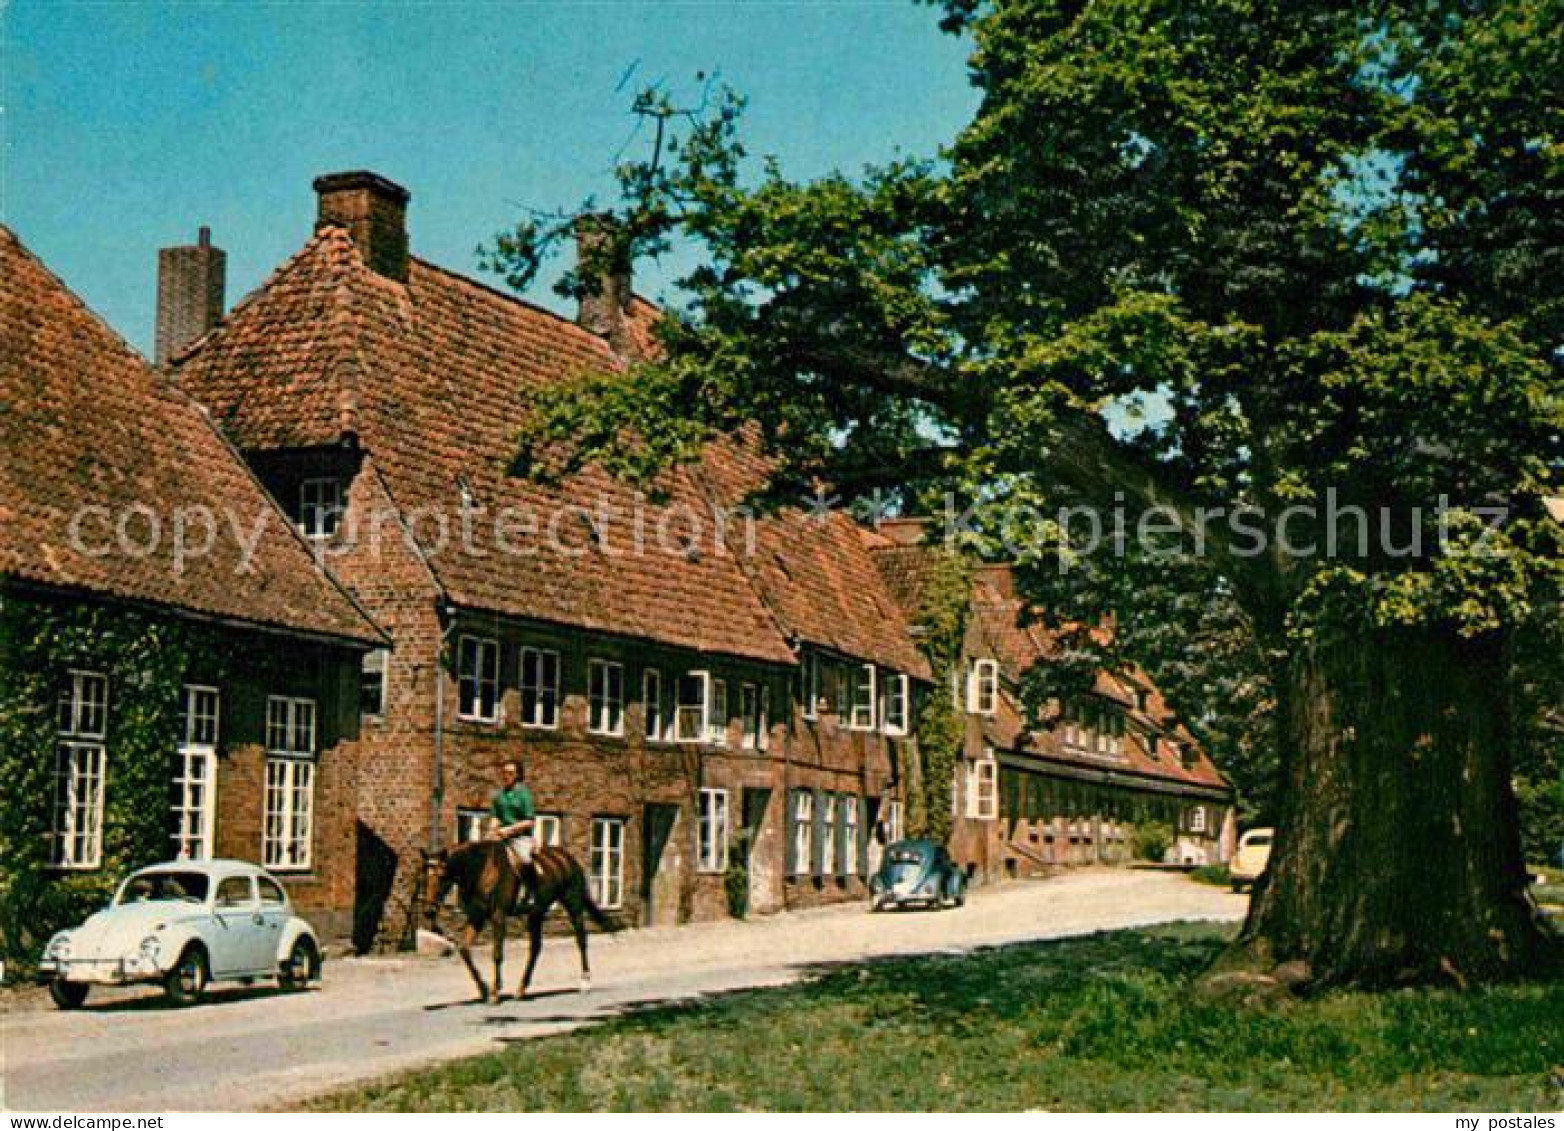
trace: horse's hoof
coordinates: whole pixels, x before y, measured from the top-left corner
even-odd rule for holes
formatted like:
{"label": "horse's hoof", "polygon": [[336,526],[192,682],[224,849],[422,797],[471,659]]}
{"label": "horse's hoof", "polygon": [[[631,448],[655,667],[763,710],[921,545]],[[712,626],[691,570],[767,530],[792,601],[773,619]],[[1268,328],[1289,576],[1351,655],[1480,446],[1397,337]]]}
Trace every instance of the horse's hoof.
{"label": "horse's hoof", "polygon": [[526,997],[527,990],[527,986],[523,986],[518,989],[514,999],[519,1002]]}
{"label": "horse's hoof", "polygon": [[582,977],[579,983],[579,993],[586,994],[590,992],[592,988],[592,983],[590,977]]}

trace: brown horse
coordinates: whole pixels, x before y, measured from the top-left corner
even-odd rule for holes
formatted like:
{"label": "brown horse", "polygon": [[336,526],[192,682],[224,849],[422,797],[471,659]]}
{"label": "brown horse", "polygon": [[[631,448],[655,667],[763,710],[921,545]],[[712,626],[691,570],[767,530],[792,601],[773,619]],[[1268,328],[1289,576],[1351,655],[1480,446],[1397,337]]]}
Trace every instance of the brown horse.
{"label": "brown horse", "polygon": [[[501,997],[503,956],[508,917],[518,910],[517,904],[526,886],[503,841],[483,840],[423,855],[425,912],[432,924],[448,892],[455,886],[465,922],[456,946],[478,990],[480,1002],[490,1000],[490,991],[472,960],[471,947],[486,925],[493,925],[493,999]],[[526,912],[530,948],[528,960],[517,995],[518,1000],[525,996],[540,954],[544,921],[549,911],[557,902],[569,917],[581,958],[581,988],[584,993],[591,985],[585,917],[589,917],[602,931],[617,932],[623,925],[597,907],[590,894],[586,875],[577,861],[560,847],[539,847],[534,853],[535,891]]]}

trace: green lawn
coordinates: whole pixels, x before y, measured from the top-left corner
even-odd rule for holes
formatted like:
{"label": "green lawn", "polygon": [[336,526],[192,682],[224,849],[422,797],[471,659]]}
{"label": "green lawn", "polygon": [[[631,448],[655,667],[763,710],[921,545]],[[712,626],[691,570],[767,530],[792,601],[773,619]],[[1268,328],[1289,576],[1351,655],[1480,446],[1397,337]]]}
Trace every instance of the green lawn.
{"label": "green lawn", "polygon": [[734,994],[688,1007],[654,1009],[570,1034],[516,1043],[501,1052],[339,1093],[313,1105],[321,1110],[1150,1109],[1254,1109],[1557,1110],[1564,1099],[1564,983],[1473,992],[1407,991],[1255,1006],[1218,1003],[1188,992],[1225,937],[1214,927],[1182,926],[979,952],[970,956],[901,960],[830,971],[797,986]]}

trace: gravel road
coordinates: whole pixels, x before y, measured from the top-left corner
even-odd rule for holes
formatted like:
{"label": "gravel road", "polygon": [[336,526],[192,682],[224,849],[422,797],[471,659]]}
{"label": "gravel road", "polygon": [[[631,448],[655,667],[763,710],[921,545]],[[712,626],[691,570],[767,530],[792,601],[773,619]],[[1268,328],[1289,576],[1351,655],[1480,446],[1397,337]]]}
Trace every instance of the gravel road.
{"label": "gravel road", "polygon": [[[183,1011],[166,1007],[160,994],[150,990],[94,991],[85,1010],[56,1012],[40,992],[8,995],[0,1038],[0,1107],[12,1110],[83,1112],[254,1110],[284,1105],[323,1091],[409,1067],[484,1052],[506,1042],[562,1031],[630,1006],[796,980],[818,964],[997,945],[1186,919],[1237,920],[1247,899],[1164,872],[1105,870],[1076,871],[1043,881],[1018,881],[975,891],[960,910],[871,915],[860,905],[736,922],[641,930],[592,939],[594,990],[578,993],[575,947],[567,938],[547,939],[533,992],[527,1000],[478,1005],[460,960],[407,957],[344,959],[328,963],[321,988],[293,996],[268,988],[217,987],[201,1005]],[[512,936],[505,974],[513,991],[525,953]]]}

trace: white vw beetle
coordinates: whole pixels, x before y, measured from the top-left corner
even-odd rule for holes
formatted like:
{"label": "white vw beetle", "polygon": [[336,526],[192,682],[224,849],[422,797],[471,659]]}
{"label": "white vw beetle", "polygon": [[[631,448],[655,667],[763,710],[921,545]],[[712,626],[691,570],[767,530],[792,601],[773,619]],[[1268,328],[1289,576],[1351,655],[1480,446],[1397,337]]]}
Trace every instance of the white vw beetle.
{"label": "white vw beetle", "polygon": [[47,945],[39,968],[57,1005],[65,1010],[82,1005],[91,986],[162,982],[170,1001],[183,1006],[197,1001],[211,981],[277,978],[284,989],[301,989],[320,974],[321,952],[312,928],[294,915],[283,887],[265,870],[243,861],[216,860],[168,862],[139,870],[122,882],[112,903],[77,927],[57,933]]}

